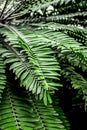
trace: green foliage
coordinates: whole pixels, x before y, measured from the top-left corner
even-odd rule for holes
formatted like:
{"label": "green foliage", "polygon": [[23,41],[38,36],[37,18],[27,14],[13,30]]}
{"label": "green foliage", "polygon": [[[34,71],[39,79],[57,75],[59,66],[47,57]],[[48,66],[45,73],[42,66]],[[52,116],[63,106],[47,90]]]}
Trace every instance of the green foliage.
{"label": "green foliage", "polygon": [[[49,45],[47,45],[47,40],[46,43],[44,38],[38,35],[33,33],[32,30],[30,33],[27,29],[26,31],[24,28],[16,30],[16,29],[11,27],[11,29],[15,31],[14,40],[13,37],[13,32],[11,35],[11,32],[5,30],[5,32],[8,37],[8,41],[12,42],[10,43],[6,42],[4,46],[5,46],[5,50],[4,48],[1,48],[1,51],[2,57],[6,57],[5,64],[10,63],[10,70],[14,70],[12,71],[16,74],[16,78],[20,78],[20,84],[26,87],[26,89],[33,92],[33,93],[40,94],[40,99],[44,98],[43,99],[45,104],[47,104],[48,100],[51,104],[51,98],[48,92],[46,91],[50,91],[50,93],[57,89],[55,86],[60,86],[60,84],[58,83],[53,82],[53,79],[58,80],[58,76],[61,76],[55,72],[61,69],[58,66],[58,64],[55,57],[51,55],[54,55],[54,53],[49,47]],[[25,31],[25,33],[23,35],[24,29]],[[17,50],[20,48],[20,51]],[[29,36],[26,35],[29,34]],[[3,29],[2,32],[4,31]],[[16,44],[17,41],[17,46]],[[32,39],[33,37],[33,41]],[[25,54],[25,58],[24,56]],[[50,64],[50,68],[49,66]],[[13,60],[14,59],[16,60]]]}
{"label": "green foliage", "polygon": [[[63,124],[63,121],[60,121],[62,120],[57,118],[59,117],[63,118],[63,112],[59,111],[59,113],[55,111],[52,105],[44,106],[43,102],[41,102],[35,99],[35,97],[29,93],[26,93],[26,92],[23,88],[21,89],[15,86],[14,85],[12,89],[12,86],[8,84],[3,94],[2,102],[0,108],[0,115],[1,119],[0,124],[1,129],[7,130],[12,129],[16,130],[16,129],[20,130],[19,129],[27,130],[27,129],[31,130],[35,129],[36,130],[53,130],[51,129],[58,130],[65,130],[65,128]],[[59,106],[58,108],[61,110]],[[16,90],[17,88],[17,92]],[[20,92],[21,90],[21,94]]]}
{"label": "green foliage", "polygon": [[4,63],[2,57],[0,57],[0,101],[1,103],[1,98],[2,96],[1,95],[4,89],[6,84],[6,80],[5,69]]}
{"label": "green foliage", "polygon": [[86,76],[87,70],[87,4],[86,0],[80,0],[79,2],[76,0],[18,0],[1,0],[0,3],[0,104],[0,129],[3,130],[57,130],[69,130],[70,126],[62,110],[59,105],[59,101],[58,96],[55,96],[57,91],[61,88],[65,86],[65,81],[67,87],[69,86],[74,89],[78,90],[77,96],[83,95],[82,96],[85,103],[85,111],[87,108],[87,80]]}

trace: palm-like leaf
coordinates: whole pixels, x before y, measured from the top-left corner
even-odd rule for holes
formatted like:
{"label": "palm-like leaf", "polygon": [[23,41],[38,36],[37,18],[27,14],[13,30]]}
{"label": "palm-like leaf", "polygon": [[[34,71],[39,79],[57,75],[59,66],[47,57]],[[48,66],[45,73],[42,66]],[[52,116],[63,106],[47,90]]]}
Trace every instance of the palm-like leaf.
{"label": "palm-like leaf", "polygon": [[[0,122],[0,126],[2,130],[8,130],[12,129],[14,130],[18,129],[29,130],[27,129],[32,130],[34,129],[39,130],[53,130],[51,129],[58,130],[66,130],[66,129],[63,124],[62,120],[59,119],[59,117],[63,118],[65,116],[63,115],[59,115],[62,114],[61,111],[61,109],[57,114],[52,105],[44,106],[42,102],[36,100],[32,94],[26,93],[24,89],[23,90],[18,88],[15,85],[13,88],[8,85],[4,92],[2,102],[0,106],[0,115],[1,119]],[[19,89],[17,90],[19,91],[15,91],[15,88]],[[57,110],[59,108],[58,106]],[[20,92],[21,90],[21,94]],[[49,110],[49,114],[48,112]]]}
{"label": "palm-like leaf", "polygon": [[[5,63],[12,63],[12,65],[10,67],[11,70],[12,68],[18,78],[20,77],[21,83],[22,85],[26,86],[26,89],[28,89],[34,93],[40,94],[40,98],[41,100],[44,96],[44,103],[47,104],[47,101],[51,102],[51,99],[49,93],[46,91],[53,91],[58,88],[54,87],[56,86],[60,86],[60,84],[58,83],[53,82],[53,79],[58,79],[59,74],[57,74],[57,71],[60,70],[60,69],[56,60],[52,55],[54,55],[53,51],[49,48],[49,43],[47,46],[48,41],[45,41],[45,38],[33,33],[32,30],[30,33],[28,30],[17,28],[19,29],[13,28],[11,26],[11,31],[14,31],[14,40],[13,37],[13,33],[11,32],[8,33],[8,29],[6,35],[8,36],[8,40],[12,43],[6,43],[3,45],[7,48],[1,50],[2,56],[7,58],[9,58],[5,60]],[[26,53],[26,57],[24,59],[22,54],[22,56],[21,56],[20,52],[24,52]],[[15,50],[17,49],[18,50],[20,47],[20,51],[19,52]],[[24,34],[22,33],[26,31],[25,30],[27,31],[27,34],[25,32]],[[15,58],[15,61],[12,59]],[[26,59],[27,61],[27,62],[25,61]],[[3,29],[2,32],[4,31]],[[27,35],[28,34],[29,34],[29,36]],[[17,41],[17,46],[16,44]],[[33,41],[32,39],[33,37]]]}
{"label": "palm-like leaf", "polygon": [[[61,86],[60,82],[62,83],[62,87],[65,86],[64,81],[60,80],[63,78],[72,88],[79,90],[79,94],[84,96],[85,102],[85,106],[87,106],[87,91],[86,87],[87,81],[85,76],[84,76],[87,71],[87,28],[86,30],[87,22],[87,4],[86,0],[80,0],[79,2],[75,0],[14,0],[1,0],[0,3],[0,97],[1,101],[0,108],[0,130],[8,130],[12,129],[17,130],[63,130],[69,130],[68,124],[64,115],[63,116],[63,112],[59,106],[57,98],[54,94]],[[20,84],[19,87],[15,87],[15,85],[7,85],[5,84],[10,81],[13,84]],[[48,103],[52,103],[53,98],[53,105]],[[10,77],[9,72],[12,73]],[[43,105],[42,99],[45,103]],[[15,73],[15,79],[13,78]],[[77,71],[80,70],[80,72]],[[22,85],[23,89],[21,87]]]}

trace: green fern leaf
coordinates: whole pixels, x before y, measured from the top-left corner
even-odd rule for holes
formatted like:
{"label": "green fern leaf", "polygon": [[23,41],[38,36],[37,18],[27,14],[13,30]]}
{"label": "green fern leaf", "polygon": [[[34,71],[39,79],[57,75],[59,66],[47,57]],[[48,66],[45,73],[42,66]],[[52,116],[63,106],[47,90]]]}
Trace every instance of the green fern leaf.
{"label": "green fern leaf", "polygon": [[[23,90],[21,89],[16,87],[16,88],[14,86],[13,88],[8,85],[3,94],[3,97],[2,102],[0,106],[0,128],[3,130],[11,130],[9,129],[18,130],[22,129],[25,130],[34,130],[32,129],[39,130],[58,130],[66,130],[66,129],[63,124],[62,120],[59,118],[62,117],[63,112],[61,111],[58,113],[57,114],[52,105],[44,106],[43,102],[39,101],[34,98],[34,96],[29,93],[26,93],[23,88]],[[16,91],[16,89],[17,88],[17,90],[19,91]],[[18,92],[20,92],[21,90],[21,93]]]}
{"label": "green fern leaf", "polygon": [[[14,70],[12,71],[16,74],[16,78],[20,78],[21,82],[21,85],[25,86],[28,90],[33,92],[34,93],[44,95],[40,97],[41,100],[41,97],[44,99],[44,102],[46,105],[49,100],[51,103],[51,98],[50,100],[48,99],[50,92],[51,92],[57,89],[57,85],[59,87],[61,86],[60,83],[56,83],[52,80],[54,79],[58,80],[60,75],[58,74],[57,73],[58,69],[60,72],[60,67],[59,67],[55,57],[51,55],[54,55],[54,53],[49,46],[49,43],[48,46],[45,40],[44,42],[44,37],[39,36],[39,35],[37,36],[35,32],[35,34],[23,28],[24,29],[16,28],[12,28],[11,26],[10,31],[6,30],[8,31],[6,32],[7,40],[11,42],[9,43],[5,43],[4,45],[6,49],[1,49],[2,57],[6,57],[5,63],[11,63],[10,70]],[[11,31],[13,31],[14,33],[14,37],[13,39],[13,34]],[[30,35],[27,36],[25,32],[26,32]],[[12,59],[14,58],[15,60],[13,61]],[[33,41],[32,39],[33,37]],[[43,96],[45,95],[45,97]],[[48,43],[48,40],[47,41]]]}

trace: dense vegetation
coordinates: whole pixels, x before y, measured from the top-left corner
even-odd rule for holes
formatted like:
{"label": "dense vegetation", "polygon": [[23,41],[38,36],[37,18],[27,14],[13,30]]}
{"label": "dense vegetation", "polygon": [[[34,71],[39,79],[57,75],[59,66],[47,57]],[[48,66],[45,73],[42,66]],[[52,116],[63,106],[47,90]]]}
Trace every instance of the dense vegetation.
{"label": "dense vegetation", "polygon": [[[72,99],[71,104],[72,107],[79,106],[83,108],[86,114],[87,104],[87,4],[86,0],[31,0],[0,0],[0,130],[71,130],[71,125],[66,116],[66,112],[62,109],[68,105],[70,105],[63,99],[65,93],[71,96],[67,95],[67,97]],[[66,91],[69,93],[64,92]]]}

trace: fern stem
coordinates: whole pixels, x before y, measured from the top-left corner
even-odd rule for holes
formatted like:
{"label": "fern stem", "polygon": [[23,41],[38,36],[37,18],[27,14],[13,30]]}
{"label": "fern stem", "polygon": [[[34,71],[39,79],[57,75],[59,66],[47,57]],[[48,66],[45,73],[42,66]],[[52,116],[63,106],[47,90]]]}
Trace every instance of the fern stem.
{"label": "fern stem", "polygon": [[20,126],[17,115],[15,111],[14,100],[13,101],[11,94],[10,89],[11,88],[7,87],[7,92],[9,100],[9,101],[12,111],[15,122],[17,129],[18,130],[22,129],[20,127]]}
{"label": "fern stem", "polygon": [[[34,100],[30,94],[28,92],[28,95],[32,101],[32,104],[34,112],[37,116],[42,127],[42,130],[47,130],[41,117],[38,111],[38,107],[36,102],[34,102]],[[39,130],[37,128],[34,130]]]}

